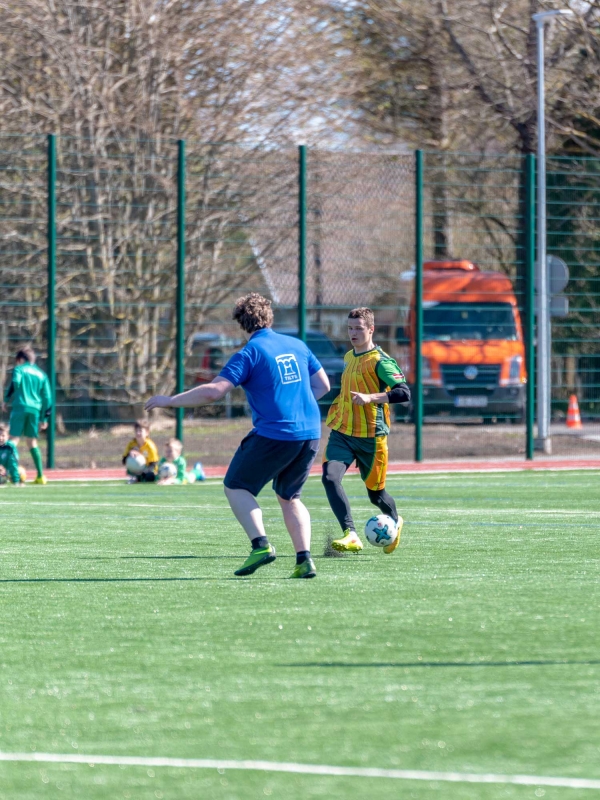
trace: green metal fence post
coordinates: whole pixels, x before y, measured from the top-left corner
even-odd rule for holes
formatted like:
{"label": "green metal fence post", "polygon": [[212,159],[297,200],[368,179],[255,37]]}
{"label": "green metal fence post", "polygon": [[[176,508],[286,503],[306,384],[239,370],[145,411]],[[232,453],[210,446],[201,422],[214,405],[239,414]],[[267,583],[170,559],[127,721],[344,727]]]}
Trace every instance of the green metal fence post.
{"label": "green metal fence post", "polygon": [[[185,179],[186,173],[185,140],[178,140],[177,188],[177,276],[176,299],[176,394],[184,391],[185,378],[184,374],[185,354]],[[176,438],[183,442],[183,428],[184,408],[176,408]]]}
{"label": "green metal fence post", "polygon": [[301,340],[306,342],[306,254],[307,232],[307,145],[299,145],[298,195],[298,243],[299,247],[298,262],[298,333]]}
{"label": "green metal fence post", "polygon": [[47,443],[47,468],[53,468],[55,464],[56,395],[56,307],[56,161],[56,135],[49,134],[47,140],[47,207],[48,211],[47,228],[48,257],[47,272],[47,373],[50,385],[52,401],[51,413],[48,420]]}
{"label": "green metal fence post", "polygon": [[526,242],[525,255],[525,353],[527,375],[526,394],[526,459],[532,460],[534,456],[534,429],[535,383],[534,340],[535,268],[535,231],[536,227],[535,212],[535,156],[527,153],[525,161],[525,182],[526,188],[525,211],[525,238]]}
{"label": "green metal fence post", "polygon": [[417,463],[422,461],[423,398],[422,375],[423,306],[423,153],[420,149],[415,152],[415,292],[415,339],[413,372],[414,376],[413,395],[413,402],[415,429],[415,443],[414,458]]}

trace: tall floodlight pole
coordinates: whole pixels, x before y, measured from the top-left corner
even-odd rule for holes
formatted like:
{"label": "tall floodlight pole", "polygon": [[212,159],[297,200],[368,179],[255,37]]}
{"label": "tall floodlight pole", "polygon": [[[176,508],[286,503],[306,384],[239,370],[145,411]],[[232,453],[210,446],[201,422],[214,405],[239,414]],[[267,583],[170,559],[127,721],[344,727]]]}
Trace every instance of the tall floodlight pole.
{"label": "tall floodlight pole", "polygon": [[538,135],[537,236],[537,263],[536,267],[537,299],[537,414],[538,435],[535,444],[535,449],[547,453],[551,453],[551,441],[549,433],[551,405],[550,364],[551,352],[550,305],[546,245],[546,158],[545,135],[544,35],[546,22],[556,16],[572,16],[573,12],[569,8],[538,13],[532,16],[537,28],[537,105]]}

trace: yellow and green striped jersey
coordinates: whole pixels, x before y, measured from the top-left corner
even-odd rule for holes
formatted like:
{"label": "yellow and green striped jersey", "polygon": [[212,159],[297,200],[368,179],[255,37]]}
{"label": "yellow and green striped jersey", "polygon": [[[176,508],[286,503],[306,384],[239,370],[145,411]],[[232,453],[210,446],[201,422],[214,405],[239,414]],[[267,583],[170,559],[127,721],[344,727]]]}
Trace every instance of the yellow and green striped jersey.
{"label": "yellow and green striped jersey", "polygon": [[395,360],[384,352],[380,347],[376,346],[372,350],[356,355],[352,349],[344,358],[345,365],[342,375],[340,392],[331,406],[326,421],[327,426],[344,434],[359,437],[374,437],[388,434],[390,429],[390,421],[389,404],[371,404],[359,406],[353,404],[351,392],[367,393],[371,394],[387,391],[399,384],[406,382],[403,374]]}

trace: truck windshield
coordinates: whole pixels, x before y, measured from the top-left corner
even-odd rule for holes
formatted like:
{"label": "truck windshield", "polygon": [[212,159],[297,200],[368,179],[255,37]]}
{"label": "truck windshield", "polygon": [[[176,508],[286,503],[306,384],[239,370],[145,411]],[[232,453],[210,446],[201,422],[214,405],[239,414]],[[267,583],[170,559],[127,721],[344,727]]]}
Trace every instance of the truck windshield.
{"label": "truck windshield", "polygon": [[514,341],[518,339],[513,309],[510,303],[440,303],[424,309],[424,340],[432,341],[475,340],[503,340]]}

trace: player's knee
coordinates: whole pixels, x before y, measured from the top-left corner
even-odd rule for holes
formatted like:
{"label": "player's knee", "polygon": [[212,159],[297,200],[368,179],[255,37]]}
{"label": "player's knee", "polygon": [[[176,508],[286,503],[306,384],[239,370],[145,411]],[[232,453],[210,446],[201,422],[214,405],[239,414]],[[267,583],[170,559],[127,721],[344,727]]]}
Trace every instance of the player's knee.
{"label": "player's knee", "polygon": [[329,462],[323,463],[322,482],[323,486],[327,489],[328,486],[333,486],[337,481],[335,476],[331,469],[329,469]]}
{"label": "player's knee", "polygon": [[325,487],[337,485],[341,484],[342,478],[345,471],[345,465],[338,462],[325,462],[323,465],[322,482]]}
{"label": "player's knee", "polygon": [[375,490],[367,488],[367,491],[370,502],[374,505],[379,506],[382,496],[383,490]]}

